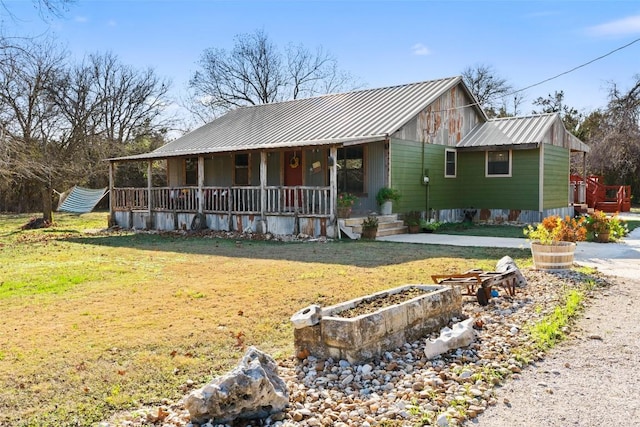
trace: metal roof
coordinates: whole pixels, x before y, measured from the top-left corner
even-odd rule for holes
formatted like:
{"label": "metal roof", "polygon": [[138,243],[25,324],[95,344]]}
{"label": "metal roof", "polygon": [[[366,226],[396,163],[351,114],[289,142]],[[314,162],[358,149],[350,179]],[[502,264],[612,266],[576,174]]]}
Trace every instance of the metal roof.
{"label": "metal roof", "polygon": [[563,127],[570,150],[589,152],[589,147],[565,129],[558,113],[547,113],[525,116],[493,119],[479,125],[475,128],[457,144],[457,148],[476,149],[499,146],[517,146],[521,148],[526,148],[544,143],[548,132],[556,121]]}
{"label": "metal roof", "polygon": [[390,87],[357,91],[235,109],[207,124],[149,153],[109,160],[124,160],[147,159],[268,148],[311,146],[350,142],[371,141],[384,139],[397,130],[449,89],[462,82],[461,76]]}

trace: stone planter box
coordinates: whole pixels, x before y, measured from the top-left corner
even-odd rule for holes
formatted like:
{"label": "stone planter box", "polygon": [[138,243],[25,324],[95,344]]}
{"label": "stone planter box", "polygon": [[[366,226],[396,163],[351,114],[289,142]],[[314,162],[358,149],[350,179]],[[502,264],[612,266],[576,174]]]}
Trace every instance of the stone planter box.
{"label": "stone planter box", "polygon": [[[316,305],[305,308],[290,318],[294,325],[294,342],[296,354],[311,355],[321,359],[330,357],[336,360],[344,359],[352,363],[360,363],[379,357],[385,352],[401,347],[404,343],[414,341],[446,326],[453,317],[460,317],[462,312],[462,301],[460,291],[456,288],[448,286],[415,284],[402,286],[324,308]],[[416,288],[425,292],[418,296],[404,302],[381,308],[376,311],[351,318],[341,317],[340,313],[377,298],[384,298],[411,288]]]}

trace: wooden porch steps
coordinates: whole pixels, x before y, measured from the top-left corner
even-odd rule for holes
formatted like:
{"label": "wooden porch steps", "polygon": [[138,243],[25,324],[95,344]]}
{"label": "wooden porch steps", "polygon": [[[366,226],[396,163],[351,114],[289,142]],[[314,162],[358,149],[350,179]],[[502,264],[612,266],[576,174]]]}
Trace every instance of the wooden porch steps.
{"label": "wooden porch steps", "polygon": [[[391,215],[378,215],[378,229],[376,237],[388,236],[398,234],[404,234],[407,232],[407,228],[404,224],[402,220],[398,220],[398,214],[393,214]],[[350,238],[359,238],[362,232],[362,222],[365,217],[355,217],[353,218],[343,219],[339,220],[340,230]],[[358,237],[351,237],[350,234],[351,234]]]}
{"label": "wooden porch steps", "polygon": [[597,201],[595,205],[595,209],[598,210],[609,213],[614,213],[619,211],[618,204],[617,202],[613,201]]}

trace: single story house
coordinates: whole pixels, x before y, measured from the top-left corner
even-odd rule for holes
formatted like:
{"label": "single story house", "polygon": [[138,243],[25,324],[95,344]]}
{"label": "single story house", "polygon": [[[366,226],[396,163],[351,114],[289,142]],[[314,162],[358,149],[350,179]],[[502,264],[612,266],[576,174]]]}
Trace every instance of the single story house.
{"label": "single story house", "polygon": [[[550,214],[573,214],[570,186],[570,157],[572,153],[585,153],[589,148],[566,130],[558,114],[546,114],[490,120],[465,85],[460,76],[397,86],[363,90],[276,103],[238,108],[149,153],[110,159],[110,220],[124,228],[181,229],[205,226],[217,230],[248,230],[281,234],[305,233],[314,236],[337,236],[337,197],[345,191],[358,197],[353,213],[367,214],[378,210],[376,195],[381,187],[391,187],[401,192],[401,198],[393,207],[394,214],[420,210],[426,217],[446,221],[460,221],[466,211],[476,211],[480,220],[535,222]],[[122,162],[147,162],[150,175],[152,161],[166,161],[167,187],[153,187],[150,177],[146,188],[114,188],[115,167]]]}

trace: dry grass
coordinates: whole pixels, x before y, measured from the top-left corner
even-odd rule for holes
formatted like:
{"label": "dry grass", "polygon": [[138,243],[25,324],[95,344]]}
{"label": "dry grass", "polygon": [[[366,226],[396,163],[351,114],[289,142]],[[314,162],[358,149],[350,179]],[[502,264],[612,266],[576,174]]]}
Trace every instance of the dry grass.
{"label": "dry grass", "polygon": [[472,268],[492,269],[497,259],[508,254],[523,266],[531,262],[529,251],[401,244],[382,242],[285,243],[250,241],[239,242],[216,239],[127,233],[113,234],[88,234],[82,230],[101,227],[107,222],[105,213],[75,216],[57,215],[57,228],[22,232],[19,228],[29,217],[0,215],[0,425],[51,426],[91,425],[118,410],[158,403],[162,398],[177,399],[185,393],[181,386],[189,378],[200,384],[234,365],[247,345],[255,345],[276,357],[289,357],[293,351],[290,315],[311,303],[328,305],[383,289],[409,283],[430,283],[430,275],[459,272]]}

